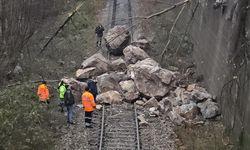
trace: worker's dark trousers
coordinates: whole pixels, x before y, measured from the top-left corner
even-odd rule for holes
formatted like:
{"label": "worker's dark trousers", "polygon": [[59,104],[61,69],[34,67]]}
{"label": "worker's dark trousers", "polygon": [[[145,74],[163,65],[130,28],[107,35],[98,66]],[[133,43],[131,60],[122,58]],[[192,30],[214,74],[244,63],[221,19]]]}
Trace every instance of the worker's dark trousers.
{"label": "worker's dark trousers", "polygon": [[92,115],[93,111],[89,112],[86,112],[85,110],[85,125],[86,127],[90,127],[92,122]]}

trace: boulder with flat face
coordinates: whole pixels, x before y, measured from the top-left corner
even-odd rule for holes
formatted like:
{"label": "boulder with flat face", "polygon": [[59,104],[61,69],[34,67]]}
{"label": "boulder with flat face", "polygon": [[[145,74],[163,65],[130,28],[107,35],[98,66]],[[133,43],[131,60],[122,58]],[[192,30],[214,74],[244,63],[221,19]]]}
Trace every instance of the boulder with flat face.
{"label": "boulder with flat face", "polygon": [[104,93],[102,93],[98,95],[97,96],[96,101],[99,103],[112,104],[116,104],[121,103],[123,99],[122,98],[121,94],[119,92],[112,90],[110,91],[108,91]]}
{"label": "boulder with flat face", "polygon": [[117,59],[111,62],[111,70],[116,71],[125,71],[127,68],[125,61],[121,58],[120,58],[118,59]]}
{"label": "boulder with flat face", "polygon": [[125,80],[127,81],[122,81],[118,84],[120,85],[123,92],[123,94],[125,98],[128,102],[134,102],[134,100],[135,100],[139,97],[139,93],[136,88],[134,83],[133,80]]}
{"label": "boulder with flat face", "polygon": [[128,73],[133,80],[134,80],[136,87],[139,91],[141,93],[146,96],[151,97],[162,97],[166,95],[169,91],[170,87],[170,84],[174,77],[174,73],[168,70],[159,67],[158,63],[153,60],[154,59],[148,58],[147,59],[140,61],[139,60],[136,64],[132,64],[128,66]]}
{"label": "boulder with flat face", "polygon": [[143,60],[147,58],[149,58],[149,56],[145,51],[140,48],[135,46],[130,45],[126,47],[123,51],[126,63],[129,64],[134,64],[138,61]]}
{"label": "boulder with flat face", "polygon": [[111,73],[106,73],[101,75],[97,77],[97,84],[98,88],[102,94],[102,92],[104,92],[111,91],[109,90],[114,90],[121,91],[121,88],[119,84],[120,81],[128,80],[129,77],[123,72],[113,72]]}
{"label": "boulder with flat face", "polygon": [[81,65],[81,69],[83,69],[95,67],[95,72],[96,74],[94,75],[99,75],[110,70],[110,63],[101,53],[97,53],[93,55],[84,61]]}
{"label": "boulder with flat face", "polygon": [[122,55],[123,53],[123,49],[128,45],[129,45],[131,37],[130,39],[130,36],[129,31],[127,29],[125,25],[118,25],[120,26],[116,26],[109,30],[104,38],[106,45],[107,48],[110,53],[110,54],[117,55]]}
{"label": "boulder with flat face", "polygon": [[76,72],[76,78],[79,79],[87,79],[91,77],[92,76],[96,75],[96,67],[90,67],[88,68],[82,69],[78,69]]}

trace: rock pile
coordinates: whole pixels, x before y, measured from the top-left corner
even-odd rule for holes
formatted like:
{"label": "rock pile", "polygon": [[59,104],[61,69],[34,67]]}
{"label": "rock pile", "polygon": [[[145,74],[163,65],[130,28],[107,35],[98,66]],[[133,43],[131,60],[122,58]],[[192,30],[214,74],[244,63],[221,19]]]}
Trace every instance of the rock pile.
{"label": "rock pile", "polygon": [[[215,98],[204,89],[196,84],[191,84],[185,87],[180,87],[176,85],[177,76],[181,73],[171,71],[163,68],[144,51],[140,48],[132,45],[130,45],[123,49],[124,57],[111,61],[108,60],[99,53],[92,56],[83,62],[81,68],[76,73],[76,78],[81,79],[89,78],[91,76],[96,76],[99,93],[97,97],[97,102],[100,103],[116,104],[125,101],[131,103],[135,102],[139,109],[146,109],[151,116],[158,116],[162,114],[167,114],[172,121],[178,124],[186,122],[194,122],[215,117],[219,114],[219,109],[218,105],[215,101]],[[76,91],[81,91],[86,84],[87,83],[81,83],[74,79],[68,79],[66,83],[73,83],[79,86]],[[143,120],[141,115],[139,119]]]}

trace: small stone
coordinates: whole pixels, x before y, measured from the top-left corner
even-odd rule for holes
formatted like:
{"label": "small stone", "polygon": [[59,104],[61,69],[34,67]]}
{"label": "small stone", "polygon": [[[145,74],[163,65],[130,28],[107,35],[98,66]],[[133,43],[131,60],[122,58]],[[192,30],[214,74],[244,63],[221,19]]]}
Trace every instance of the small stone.
{"label": "small stone", "polygon": [[160,113],[159,110],[158,111],[156,107],[151,107],[149,110],[150,117],[151,116],[156,116],[154,117],[159,116]]}
{"label": "small stone", "polygon": [[96,105],[96,109],[99,110],[102,108],[102,105]]}
{"label": "small stone", "polygon": [[141,100],[137,100],[135,103],[138,105],[143,106],[145,102]]}
{"label": "small stone", "polygon": [[148,125],[148,123],[145,118],[145,115],[143,114],[139,115],[137,118],[139,121],[139,125]]}
{"label": "small stone", "polygon": [[153,97],[149,99],[144,105],[144,107],[148,108],[155,107],[157,108],[158,106],[158,101]]}
{"label": "small stone", "polygon": [[188,86],[186,90],[190,92],[193,91],[194,87],[195,89],[196,84],[192,84],[188,85]]}

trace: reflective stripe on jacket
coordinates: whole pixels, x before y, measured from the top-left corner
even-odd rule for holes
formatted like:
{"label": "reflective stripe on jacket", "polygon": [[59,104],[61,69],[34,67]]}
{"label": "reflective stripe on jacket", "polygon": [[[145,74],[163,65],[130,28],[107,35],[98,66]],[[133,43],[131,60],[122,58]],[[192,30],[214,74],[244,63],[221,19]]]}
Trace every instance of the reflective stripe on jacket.
{"label": "reflective stripe on jacket", "polygon": [[66,89],[65,84],[64,84],[60,86],[59,89],[59,96],[62,101],[64,99],[64,95],[66,91]]}
{"label": "reflective stripe on jacket", "polygon": [[94,97],[93,94],[89,93],[91,92],[85,91],[82,95],[82,103],[85,111],[88,112],[94,111],[95,108],[94,108],[96,105],[94,101]]}
{"label": "reflective stripe on jacket", "polygon": [[40,84],[42,85],[39,85],[37,93],[38,96],[40,101],[47,101],[49,98],[49,91],[46,85],[44,84]]}

